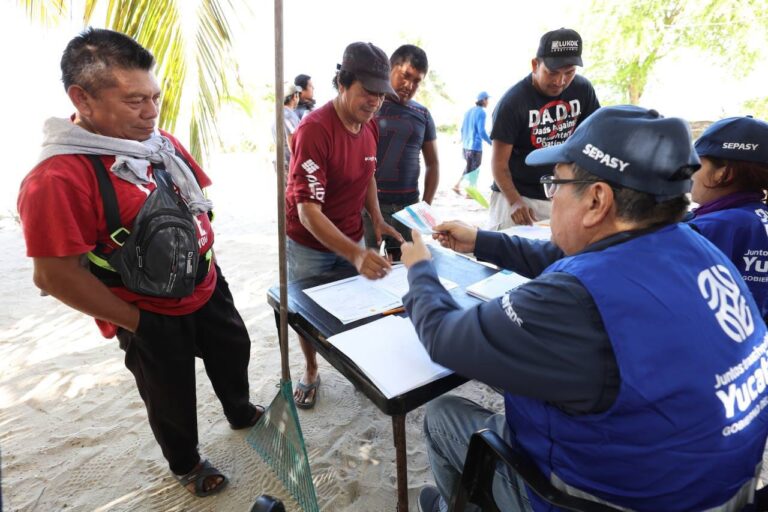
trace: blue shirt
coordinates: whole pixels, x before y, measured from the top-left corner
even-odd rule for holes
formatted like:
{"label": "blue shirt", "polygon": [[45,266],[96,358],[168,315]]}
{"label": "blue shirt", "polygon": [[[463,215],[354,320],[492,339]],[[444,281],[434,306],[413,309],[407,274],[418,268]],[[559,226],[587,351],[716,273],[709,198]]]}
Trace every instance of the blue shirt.
{"label": "blue shirt", "polygon": [[[289,168],[291,154],[288,141],[288,136],[294,134],[298,126],[300,119],[294,110],[285,106],[283,107],[284,113],[284,142],[285,140],[284,149],[284,163],[286,168]],[[271,128],[272,128],[273,141],[277,142],[277,136],[275,124],[273,123]]]}
{"label": "blue shirt", "polygon": [[[611,405],[618,391],[618,372],[602,322],[593,300],[576,278],[565,273],[551,273],[529,282],[503,297],[484,303],[471,310],[462,310],[440,283],[431,262],[422,262],[409,269],[410,292],[404,297],[404,303],[431,358],[462,375],[523,395],[552,402],[562,409],[574,413],[584,413],[604,410]],[[508,236],[502,233],[479,231],[474,253],[478,258],[515,271],[533,279],[564,253],[550,242]],[[507,314],[508,302],[514,303],[514,309],[525,322],[520,324]]]}
{"label": "blue shirt", "polygon": [[436,140],[436,130],[433,118],[427,108],[412,100],[404,104],[386,98],[376,115],[379,131],[376,178],[379,201],[385,204],[402,204],[407,205],[419,201],[420,154],[424,143]]}
{"label": "blue shirt", "polygon": [[463,148],[475,151],[482,151],[482,142],[484,141],[490,145],[491,140],[485,129],[486,119],[486,113],[484,107],[476,106],[466,112],[462,124],[461,131]]}

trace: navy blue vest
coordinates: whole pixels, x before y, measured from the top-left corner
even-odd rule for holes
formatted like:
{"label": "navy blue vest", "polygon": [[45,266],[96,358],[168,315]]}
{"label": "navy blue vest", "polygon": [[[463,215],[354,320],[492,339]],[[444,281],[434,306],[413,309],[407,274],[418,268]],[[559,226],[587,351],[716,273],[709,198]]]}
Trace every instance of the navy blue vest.
{"label": "navy blue vest", "polygon": [[[615,505],[642,511],[702,510],[725,503],[753,481],[768,433],[768,378],[767,329],[752,298],[735,268],[712,244],[685,225],[672,225],[600,251],[579,254],[557,261],[544,272],[565,272],[577,277],[594,298],[614,351],[622,380],[615,404],[604,413],[573,416],[541,401],[505,394],[506,418],[521,445],[556,485],[574,494],[584,493]],[[535,497],[531,496],[534,511],[550,510]]]}
{"label": "navy blue vest", "polygon": [[768,315],[768,211],[762,202],[754,202],[745,205],[705,214],[690,221],[702,234],[719,248],[734,264],[744,279],[756,302],[763,318]]}

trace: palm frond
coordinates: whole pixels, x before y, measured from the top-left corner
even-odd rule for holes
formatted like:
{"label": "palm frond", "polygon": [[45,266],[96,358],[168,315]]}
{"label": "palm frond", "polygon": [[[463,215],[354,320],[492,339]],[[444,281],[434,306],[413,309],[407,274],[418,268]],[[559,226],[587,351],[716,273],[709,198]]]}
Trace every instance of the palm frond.
{"label": "palm frond", "polygon": [[[178,2],[174,0],[106,0],[106,17],[102,26],[130,35],[153,53],[157,61],[156,72],[163,95],[159,124],[165,130],[174,131],[182,113],[190,112],[189,127],[189,149],[199,162],[220,139],[216,121],[220,106],[226,100],[240,105],[248,102],[239,97],[244,94],[237,80],[237,64],[231,56],[232,46],[230,19],[234,19],[235,12],[251,12],[250,6],[244,0],[238,0],[236,9],[232,0],[203,0]],[[69,14],[70,3],[66,0],[19,0],[31,20],[46,24],[54,24]],[[83,25],[91,24],[101,2],[97,0],[84,0]],[[194,28],[189,29],[180,9],[195,13]],[[229,83],[229,76],[235,77],[236,86],[234,92]]]}
{"label": "palm frond", "polygon": [[33,20],[45,26],[53,26],[57,25],[59,21],[68,15],[69,11],[69,3],[65,0],[18,0],[17,4],[24,9],[29,19]]}
{"label": "palm frond", "polygon": [[236,70],[237,66],[230,55],[232,31],[228,21],[227,12],[233,13],[232,3],[228,0],[202,0],[199,6],[196,19],[198,24],[195,36],[196,51],[195,60],[198,81],[197,86],[198,94],[193,106],[193,115],[195,127],[199,134],[196,140],[191,141],[190,150],[194,152],[207,153],[212,143],[219,142],[219,132],[216,122],[216,115],[223,99],[234,96],[231,91],[227,72],[222,72],[223,68],[229,70]]}

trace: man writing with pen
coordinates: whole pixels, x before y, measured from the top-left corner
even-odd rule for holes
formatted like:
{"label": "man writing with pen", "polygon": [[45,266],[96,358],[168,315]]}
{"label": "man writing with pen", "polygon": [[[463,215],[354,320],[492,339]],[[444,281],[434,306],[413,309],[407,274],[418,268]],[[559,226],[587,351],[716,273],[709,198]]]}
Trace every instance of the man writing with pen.
{"label": "man writing with pen", "polygon": [[[527,453],[542,475],[565,494],[633,511],[741,510],[752,501],[768,432],[768,385],[768,334],[756,303],[732,261],[681,220],[687,209],[692,175],[700,166],[686,121],[634,106],[602,107],[584,121],[564,143],[530,152],[526,164],[551,167],[552,174],[540,178],[544,194],[552,200],[550,243],[479,230],[458,221],[435,226],[440,244],[517,272],[532,279],[497,299],[463,310],[440,284],[420,236],[402,246],[403,261],[408,268],[409,291],[402,299],[420,339],[432,360],[467,378],[475,378],[505,391],[505,410],[496,412],[452,394],[433,400],[426,408],[424,430],[436,487],[424,487],[419,496],[419,511],[443,511],[461,472],[471,434],[484,427],[493,430],[509,444]],[[500,510],[521,512],[552,510],[511,471],[500,465],[494,477],[493,496]]]}
{"label": "man writing with pen", "polygon": [[[390,84],[390,63],[384,52],[373,44],[360,42],[347,46],[333,84],[339,93],[334,99],[305,118],[295,132],[291,145],[292,156],[286,193],[288,276],[289,282],[347,267],[353,267],[366,278],[378,279],[387,275],[391,269],[389,261],[374,249],[366,249],[363,238],[362,206],[371,214],[376,241],[380,242],[384,233],[402,242],[402,236],[383,219],[379,208],[375,177],[378,131],[374,116],[381,106],[386,94],[396,94]],[[315,350],[310,342],[299,337],[306,362],[305,374],[295,387],[294,398],[297,407],[307,409],[314,407],[320,382]]]}

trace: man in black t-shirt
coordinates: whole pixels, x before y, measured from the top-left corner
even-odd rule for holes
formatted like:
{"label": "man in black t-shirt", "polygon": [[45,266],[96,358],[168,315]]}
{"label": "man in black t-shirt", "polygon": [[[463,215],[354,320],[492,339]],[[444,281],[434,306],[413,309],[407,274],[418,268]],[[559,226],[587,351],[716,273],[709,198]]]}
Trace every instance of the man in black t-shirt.
{"label": "man in black t-shirt", "polygon": [[533,221],[549,219],[551,207],[539,182],[541,176],[551,173],[551,168],[525,165],[525,157],[534,149],[563,144],[580,123],[600,107],[593,87],[586,78],[576,75],[576,66],[582,66],[582,39],[575,30],[561,28],[542,35],[536,57],[532,61],[532,73],[508,90],[499,101],[493,114],[492,141],[492,168],[494,179],[490,204],[489,229],[499,230],[515,225],[530,225]]}
{"label": "man in black t-shirt", "polygon": [[[424,170],[422,201],[431,204],[438,186],[439,170],[435,123],[428,109],[413,99],[428,71],[428,58],[423,49],[413,45],[406,44],[399,47],[390,57],[390,82],[398,96],[387,96],[375,116],[379,129],[377,157],[376,179],[379,207],[386,222],[396,228],[405,240],[411,241],[411,229],[393,218],[394,213],[420,200],[419,186],[421,171],[420,157],[423,156]],[[370,215],[365,210],[363,216],[366,246],[370,248],[378,248],[376,236]],[[394,260],[399,261],[400,242],[392,237],[384,236],[387,252]]]}

